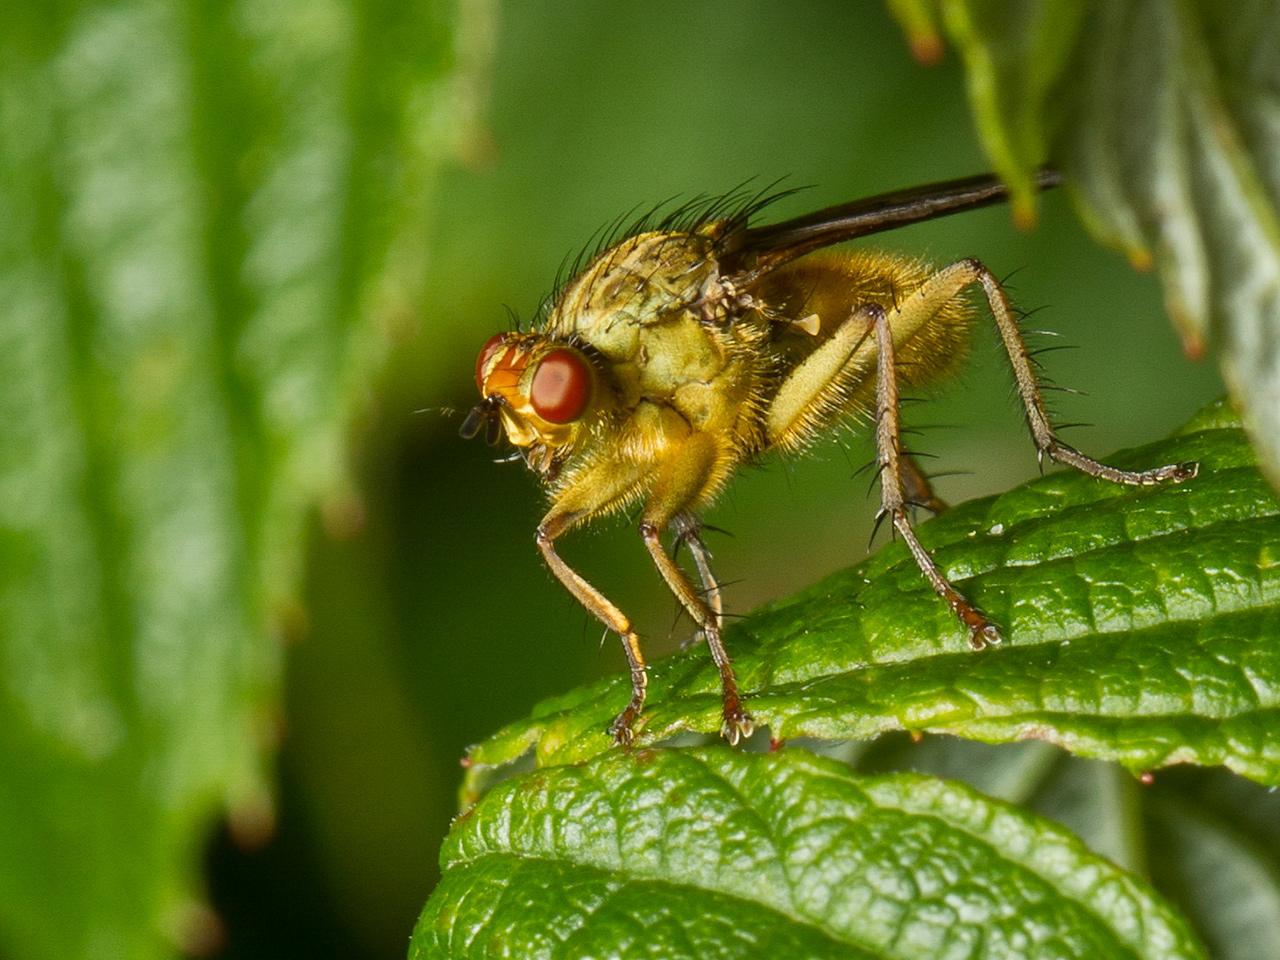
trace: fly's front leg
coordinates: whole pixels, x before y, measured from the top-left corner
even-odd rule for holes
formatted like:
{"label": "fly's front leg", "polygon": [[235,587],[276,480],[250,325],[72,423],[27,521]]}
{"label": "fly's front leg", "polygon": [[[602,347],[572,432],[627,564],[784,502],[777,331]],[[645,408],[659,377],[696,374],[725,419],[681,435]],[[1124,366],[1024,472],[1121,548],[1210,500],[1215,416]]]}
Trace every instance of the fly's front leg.
{"label": "fly's front leg", "polygon": [[633,726],[643,707],[647,685],[646,666],[637,636],[628,617],[614,604],[568,565],[555,550],[556,539],[577,524],[627,501],[643,483],[644,468],[629,463],[604,460],[557,496],[555,504],[539,524],[535,537],[537,546],[552,573],[580,603],[609,629],[620,636],[629,665],[632,692],[629,703],[610,725],[608,732],[619,746],[629,744],[633,736]]}
{"label": "fly's front leg", "polygon": [[1169,464],[1143,471],[1121,470],[1086,456],[1058,439],[1049,420],[1036,376],[1009,300],[998,280],[982,263],[973,258],[954,263],[935,274],[898,309],[902,314],[914,309],[933,310],[971,284],[981,284],[1010,361],[1031,432],[1039,454],[1093,476],[1116,483],[1135,485],[1151,485],[1167,481],[1180,482],[1195,478],[1199,465],[1193,462]]}
{"label": "fly's front leg", "polygon": [[[672,450],[661,463],[640,526],[640,533],[655,565],[678,600],[703,633],[719,675],[722,694],[722,734],[732,745],[753,733],[754,722],[743,706],[730,658],[721,638],[721,614],[719,592],[705,549],[697,533],[697,523],[687,511],[714,482],[723,454],[714,440],[706,434],[693,434]],[[704,599],[694,587],[686,573],[664,550],[660,538],[661,530],[678,518],[677,531],[690,545],[702,579],[714,601]]]}
{"label": "fly's front leg", "polygon": [[647,672],[638,637],[629,620],[622,611],[568,565],[555,550],[554,540],[582,517],[553,511],[540,524],[536,533],[537,546],[552,572],[577,600],[611,630],[620,636],[629,665],[632,694],[628,705],[612,722],[608,731],[618,745],[628,745],[633,738],[633,726],[643,708],[647,686]]}
{"label": "fly's front leg", "polygon": [[951,585],[916,536],[909,518],[903,480],[905,460],[901,451],[898,394],[892,337],[889,320],[881,307],[865,308],[874,326],[877,347],[876,432],[877,461],[880,473],[882,504],[878,518],[888,516],[897,532],[901,535],[917,564],[932,587],[947,603],[968,630],[970,644],[975,650],[1001,642],[999,630],[986,616]]}

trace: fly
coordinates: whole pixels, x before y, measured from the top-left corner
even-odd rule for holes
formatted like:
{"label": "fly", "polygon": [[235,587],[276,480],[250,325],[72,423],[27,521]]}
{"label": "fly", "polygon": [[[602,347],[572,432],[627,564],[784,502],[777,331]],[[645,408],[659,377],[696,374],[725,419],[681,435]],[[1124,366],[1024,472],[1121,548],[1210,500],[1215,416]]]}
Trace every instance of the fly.
{"label": "fly", "polygon": [[[878,520],[889,519],[926,579],[963,626],[974,650],[1002,642],[998,626],[951,584],[915,535],[908,507],[939,504],[900,443],[899,389],[935,381],[962,362],[976,314],[966,294],[979,287],[1003,341],[1038,454],[1108,482],[1141,486],[1194,478],[1198,465],[1184,462],[1131,472],[1096,461],[1057,439],[1011,303],[997,278],[977,259],[963,259],[938,269],[914,259],[878,251],[832,251],[825,248],[864,235],[1002,201],[1008,194],[998,179],[980,176],[869,198],[771,225],[751,226],[750,219],[769,198],[682,210],[658,224],[643,224],[592,258],[556,295],[533,331],[496,334],[483,344],[474,374],[482,398],[462,424],[464,438],[483,432],[492,444],[505,436],[544,485],[552,505],[536,529],[536,545],[555,576],[583,606],[621,638],[630,669],[631,697],[607,730],[617,744],[629,744],[644,705],[647,673],[640,642],[627,615],[558,556],[555,543],[567,531],[596,518],[640,504],[639,534],[661,576],[704,637],[721,679],[723,736],[733,744],[753,731],[722,637],[723,603],[698,520],[739,466],[772,451],[794,454],[843,421],[873,418],[881,492]],[[689,547],[700,589],[661,543],[666,530]],[[1037,178],[1042,190],[1057,185],[1058,175],[1046,169]]]}

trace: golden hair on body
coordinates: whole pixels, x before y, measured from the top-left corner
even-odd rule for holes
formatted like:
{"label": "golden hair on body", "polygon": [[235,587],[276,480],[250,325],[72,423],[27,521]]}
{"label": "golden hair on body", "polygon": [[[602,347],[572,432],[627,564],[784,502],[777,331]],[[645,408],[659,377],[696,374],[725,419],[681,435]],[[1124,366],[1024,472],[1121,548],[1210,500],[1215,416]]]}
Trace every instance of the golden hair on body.
{"label": "golden hair on body", "polygon": [[[899,386],[920,386],[952,372],[963,361],[977,313],[968,294],[978,286],[1000,332],[1038,453],[1105,480],[1135,485],[1193,478],[1196,464],[1171,464],[1140,472],[1118,470],[1087,457],[1056,439],[1010,301],[996,278],[978,260],[960,260],[939,269],[889,252],[825,250],[857,236],[1003,200],[1006,190],[991,177],[977,177],[858,201],[773,225],[751,227],[748,220],[767,200],[757,196],[733,209],[686,210],[655,228],[639,227],[595,256],[558,293],[536,329],[490,337],[476,360],[476,381],[482,398],[462,426],[468,438],[484,428],[492,442],[505,435],[543,483],[552,504],[536,530],[536,543],[552,572],[586,609],[621,637],[630,667],[632,696],[607,731],[620,744],[630,743],[644,704],[647,673],[638,637],[622,611],[558,556],[554,542],[574,526],[639,503],[641,538],[661,576],[706,639],[722,683],[723,735],[734,744],[753,729],[723,643],[721,591],[700,533],[699,515],[712,503],[736,468],[773,450],[792,454],[848,419],[874,420],[883,517],[889,517],[933,589],[952,608],[975,650],[1001,641],[998,627],[948,582],[914,533],[907,507],[938,505],[922,475],[900,448]],[[691,550],[700,588],[664,548],[660,535],[670,528]],[[1054,186],[1057,176],[1045,171],[1039,185]]]}

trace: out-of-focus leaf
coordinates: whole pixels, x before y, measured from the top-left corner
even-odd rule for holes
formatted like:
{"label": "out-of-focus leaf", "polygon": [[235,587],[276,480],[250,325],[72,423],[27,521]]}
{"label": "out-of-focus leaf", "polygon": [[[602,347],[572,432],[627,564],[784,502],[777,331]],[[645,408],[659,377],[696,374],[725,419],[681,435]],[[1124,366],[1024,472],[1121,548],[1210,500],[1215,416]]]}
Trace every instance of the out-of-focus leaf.
{"label": "out-of-focus leaf", "polygon": [[[1081,35],[1086,7],[1080,0],[1026,0],[1017,4],[947,3],[942,8],[944,26],[964,55],[970,97],[979,134],[995,168],[1011,187],[1011,201],[1016,221],[1029,225],[1034,218],[1036,192],[1032,174],[1046,159],[1046,146],[1052,133],[1057,83]],[[924,37],[938,32],[934,3],[917,0],[900,0],[892,5],[916,50]]]}
{"label": "out-of-focus leaf", "polygon": [[918,743],[900,735],[882,738],[853,760],[860,774],[906,770],[954,778],[1067,826],[1096,853],[1140,875],[1181,908],[1217,960],[1259,960],[1280,955],[1280,794],[1223,771],[1184,768],[1138,781],[1117,765],[1072,757],[1045,743],[987,745],[946,737],[927,737]]}
{"label": "out-of-focus leaf", "polygon": [[960,780],[990,796],[1024,806],[1069,828],[1095,852],[1133,872],[1143,873],[1146,861],[1139,815],[1138,780],[1118,765],[1072,757],[1052,745],[1040,742],[986,744],[945,736],[914,739],[891,735],[880,739],[853,763],[858,772],[880,773],[905,770]]}
{"label": "out-of-focus leaf", "polygon": [[1274,835],[1267,844],[1258,844],[1226,819],[1228,812],[1214,810],[1182,800],[1163,799],[1152,804],[1148,815],[1152,875],[1190,918],[1204,938],[1213,956],[1227,960],[1268,960],[1280,955],[1280,860]]}
{"label": "out-of-focus leaf", "polygon": [[867,778],[798,749],[765,756],[714,748],[614,753],[585,765],[537,771],[498,787],[456,824],[442,851],[444,879],[425,907],[409,955],[416,960],[447,957],[730,957],[775,955],[829,957],[1195,957],[1203,954],[1183,920],[1141,881],[1097,856],[1061,828],[956,784],[906,773]]}
{"label": "out-of-focus leaf", "polygon": [[1036,166],[1050,159],[1064,170],[1090,226],[1100,238],[1127,251],[1135,265],[1159,267],[1170,314],[1190,355],[1199,356],[1208,344],[1219,346],[1225,373],[1273,483],[1280,484],[1280,159],[1280,3],[1270,0],[1221,3],[1210,0],[1037,0],[958,0],[938,5],[922,0],[898,0],[893,6],[914,44],[941,22],[964,57],[978,130],[997,170],[1011,182],[1021,211],[1032,204],[1031,176]]}
{"label": "out-of-focus leaf", "polygon": [[[902,543],[890,545],[866,562],[755,613],[726,632],[751,712],[777,738],[863,739],[892,729],[946,733],[991,742],[1034,738],[1057,743],[1080,755],[1116,760],[1137,772],[1175,763],[1222,764],[1264,783],[1280,782],[1280,647],[1259,641],[1280,631],[1280,505],[1254,466],[1252,449],[1218,406],[1204,412],[1172,439],[1110,458],[1125,467],[1198,460],[1201,475],[1186,484],[1140,489],[1116,487],[1068,470],[1040,479],[997,497],[974,501],[922,526],[920,537],[952,580],[1005,628],[1005,646],[975,655],[947,606],[931,591]],[[476,797],[494,771],[533,748],[539,765],[580,761],[610,748],[605,726],[627,699],[625,678],[614,678],[545,703],[529,719],[512,724],[472,749],[463,802]],[[649,744],[682,731],[712,732],[720,726],[718,684],[704,652],[699,648],[656,664],[638,741]]]}
{"label": "out-of-focus leaf", "polygon": [[455,144],[463,100],[452,71],[457,10],[375,2],[193,3],[7,3],[0,17],[0,411],[0,822],[0,943],[11,958],[158,957],[211,945],[217,922],[201,904],[193,870],[210,820],[225,809],[243,840],[271,829],[272,807],[264,772],[276,731],[281,639],[291,621],[308,508],[324,499],[331,522],[350,522],[343,437],[392,330],[412,315],[422,259],[422,218],[434,166]]}

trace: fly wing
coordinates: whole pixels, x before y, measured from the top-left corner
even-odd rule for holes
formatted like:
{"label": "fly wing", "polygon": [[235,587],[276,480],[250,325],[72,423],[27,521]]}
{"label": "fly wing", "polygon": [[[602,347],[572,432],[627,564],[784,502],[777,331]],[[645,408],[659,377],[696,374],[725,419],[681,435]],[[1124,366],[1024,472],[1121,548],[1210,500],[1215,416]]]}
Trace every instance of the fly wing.
{"label": "fly wing", "polygon": [[[982,175],[893,192],[835,206],[780,223],[742,229],[726,237],[720,262],[722,272],[743,286],[783,264],[820,248],[870,234],[1004,201],[1009,194],[1005,185],[993,175]],[[1061,177],[1055,170],[1041,169],[1035,179],[1038,189],[1045,190],[1061,184]]]}

